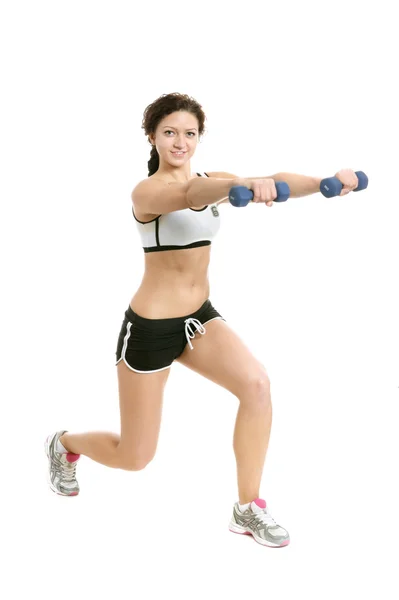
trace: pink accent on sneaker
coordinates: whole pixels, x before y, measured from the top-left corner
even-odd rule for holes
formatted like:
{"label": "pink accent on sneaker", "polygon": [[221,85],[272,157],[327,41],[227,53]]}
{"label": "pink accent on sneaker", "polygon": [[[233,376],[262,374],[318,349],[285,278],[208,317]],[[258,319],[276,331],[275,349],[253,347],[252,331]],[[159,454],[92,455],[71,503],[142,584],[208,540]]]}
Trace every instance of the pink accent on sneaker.
{"label": "pink accent on sneaker", "polygon": [[254,500],[254,503],[261,508],[264,509],[266,508],[266,501],[258,498]]}
{"label": "pink accent on sneaker", "polygon": [[77,461],[80,457],[80,455],[79,454],[75,454],[68,452],[66,456],[68,462],[72,463],[73,462]]}

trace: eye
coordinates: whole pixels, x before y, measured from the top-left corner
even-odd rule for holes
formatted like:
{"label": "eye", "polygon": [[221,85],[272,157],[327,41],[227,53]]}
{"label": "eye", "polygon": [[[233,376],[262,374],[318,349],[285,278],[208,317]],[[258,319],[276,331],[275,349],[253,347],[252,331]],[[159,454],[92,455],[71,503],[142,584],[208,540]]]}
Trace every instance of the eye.
{"label": "eye", "polygon": [[[165,132],[165,134],[170,133],[174,133],[173,131],[169,130],[165,130],[164,134]],[[188,132],[189,135],[194,136],[195,136],[195,132]]]}

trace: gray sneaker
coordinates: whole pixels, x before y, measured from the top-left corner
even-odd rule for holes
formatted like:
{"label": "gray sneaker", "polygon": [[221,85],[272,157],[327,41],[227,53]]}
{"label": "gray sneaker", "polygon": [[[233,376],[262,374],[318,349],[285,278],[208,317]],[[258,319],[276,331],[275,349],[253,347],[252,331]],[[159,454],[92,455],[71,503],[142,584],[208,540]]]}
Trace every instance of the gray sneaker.
{"label": "gray sneaker", "polygon": [[281,547],[290,544],[290,538],[288,532],[274,521],[267,509],[265,500],[256,498],[244,512],[240,511],[238,501],[234,504],[232,517],[229,524],[229,530],[236,533],[252,535],[258,543],[271,547]]}
{"label": "gray sneaker", "polygon": [[70,453],[60,453],[55,450],[57,441],[67,430],[62,430],[48,436],[45,443],[45,449],[48,460],[48,469],[47,481],[52,491],[60,495],[67,496],[75,496],[79,494],[79,485],[76,479],[76,465],[81,455]]}

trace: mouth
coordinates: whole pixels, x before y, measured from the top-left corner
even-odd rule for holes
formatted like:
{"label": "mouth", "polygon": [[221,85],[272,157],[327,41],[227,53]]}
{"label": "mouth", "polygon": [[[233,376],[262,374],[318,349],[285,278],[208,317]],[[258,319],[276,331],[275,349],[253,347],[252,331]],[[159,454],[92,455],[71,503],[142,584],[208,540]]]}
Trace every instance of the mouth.
{"label": "mouth", "polygon": [[171,152],[173,156],[177,157],[181,157],[185,155],[187,153],[182,151],[178,151],[176,152]]}

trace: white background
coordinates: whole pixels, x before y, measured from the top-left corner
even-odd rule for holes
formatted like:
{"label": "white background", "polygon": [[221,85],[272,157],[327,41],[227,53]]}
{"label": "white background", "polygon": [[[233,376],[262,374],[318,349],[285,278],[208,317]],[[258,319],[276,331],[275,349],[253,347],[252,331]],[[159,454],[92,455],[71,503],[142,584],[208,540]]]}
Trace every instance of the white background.
{"label": "white background", "polygon": [[[17,2],[3,2],[0,14],[1,83],[1,254],[2,258],[1,363],[2,512],[3,575],[0,581],[8,599],[36,596],[42,598],[202,598],[266,596],[277,598],[398,597],[399,589],[393,570],[397,564],[398,510],[397,477],[399,376],[397,150],[397,39],[392,2],[290,2],[259,3],[153,2],[137,7],[135,2]],[[131,212],[130,191],[146,175],[150,148],[140,124],[145,107],[163,93],[185,92],[200,101],[207,116],[207,132],[192,162],[192,171],[226,170],[241,176],[265,176],[284,171],[327,177],[346,167],[368,173],[368,190],[329,200],[318,194],[273,206],[253,205],[243,210],[221,205],[222,228],[213,246],[210,270],[211,301],[267,368],[272,384],[273,424],[261,490],[275,518],[291,535],[291,545],[275,553],[246,536],[232,535],[227,527],[237,494],[232,438],[238,399],[175,362],[166,388],[161,432],[155,460],[142,472],[113,471],[83,456],[77,469],[81,492],[77,498],[58,497],[47,488],[43,441],[48,434],[59,429],[120,431],[115,355],[117,339],[126,308],[143,275],[144,256]]]}

